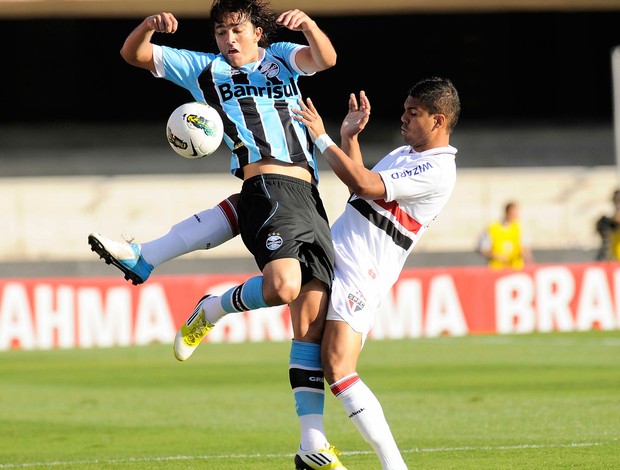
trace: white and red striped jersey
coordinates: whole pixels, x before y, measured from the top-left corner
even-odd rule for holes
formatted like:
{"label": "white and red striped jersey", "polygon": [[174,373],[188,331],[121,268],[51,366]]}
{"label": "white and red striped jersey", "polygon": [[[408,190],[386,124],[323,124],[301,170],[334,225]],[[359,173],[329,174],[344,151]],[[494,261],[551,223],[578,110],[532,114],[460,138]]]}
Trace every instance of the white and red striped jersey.
{"label": "white and red striped jersey", "polygon": [[372,170],[380,174],[386,187],[386,199],[364,200],[352,194],[343,213],[331,227],[336,257],[335,265],[345,272],[357,271],[356,276],[366,287],[365,295],[375,299],[370,302],[376,306],[398,279],[408,256],[422,235],[437,216],[448,200],[455,186],[456,176],[455,158],[457,149],[451,146],[440,147],[418,153],[409,146],[403,146],[392,151],[378,162]]}

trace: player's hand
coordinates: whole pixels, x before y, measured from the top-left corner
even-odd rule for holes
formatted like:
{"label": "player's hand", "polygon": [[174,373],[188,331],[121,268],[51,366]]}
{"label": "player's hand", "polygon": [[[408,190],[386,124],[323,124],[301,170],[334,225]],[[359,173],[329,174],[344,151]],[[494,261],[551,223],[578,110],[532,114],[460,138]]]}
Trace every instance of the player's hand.
{"label": "player's hand", "polygon": [[174,15],[167,12],[163,12],[158,14],[147,17],[145,21],[149,29],[155,32],[172,34],[175,33],[178,27],[178,22]]}
{"label": "player's hand", "polygon": [[293,118],[303,123],[308,129],[313,142],[318,136],[326,133],[322,119],[312,102],[310,98],[306,98],[306,104],[301,98],[297,101],[301,108],[292,110],[294,114]]}
{"label": "player's hand", "polygon": [[342,123],[340,131],[341,136],[353,136],[360,133],[365,127],[369,120],[371,108],[370,103],[364,91],[362,90],[359,95],[359,103],[354,93],[350,94],[348,106],[349,106],[349,111]]}
{"label": "player's hand", "polygon": [[311,29],[316,26],[315,21],[310,18],[306,13],[298,9],[294,9],[283,12],[276,20],[276,23],[293,31],[306,31]]}

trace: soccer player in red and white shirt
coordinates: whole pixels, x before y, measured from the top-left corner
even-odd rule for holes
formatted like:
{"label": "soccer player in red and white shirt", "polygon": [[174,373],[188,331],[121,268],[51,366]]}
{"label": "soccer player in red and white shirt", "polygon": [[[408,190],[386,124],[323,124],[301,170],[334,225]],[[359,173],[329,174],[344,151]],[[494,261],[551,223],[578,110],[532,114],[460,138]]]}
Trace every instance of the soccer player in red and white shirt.
{"label": "soccer player in red and white shirt", "polygon": [[371,171],[364,167],[358,137],[368,121],[370,113],[370,103],[364,92],[360,92],[359,103],[354,94],[349,97],[349,112],[341,126],[341,150],[327,135],[321,119],[309,98],[296,114],[308,128],[315,143],[334,172],[349,188],[351,195],[343,213],[332,226],[332,235],[335,248],[335,276],[332,287],[321,351],[325,379],[366,441],[373,447],[384,469],[406,469],[405,465],[383,413],[380,403],[356,372],[357,362],[367,336],[373,325],[378,306],[396,281],[410,252],[449,199],[456,181],[455,148],[449,145],[451,133],[460,115],[460,103],[457,91],[450,80],[434,77],[419,81],[410,89],[404,104],[401,132],[407,145],[395,149],[378,162]]}

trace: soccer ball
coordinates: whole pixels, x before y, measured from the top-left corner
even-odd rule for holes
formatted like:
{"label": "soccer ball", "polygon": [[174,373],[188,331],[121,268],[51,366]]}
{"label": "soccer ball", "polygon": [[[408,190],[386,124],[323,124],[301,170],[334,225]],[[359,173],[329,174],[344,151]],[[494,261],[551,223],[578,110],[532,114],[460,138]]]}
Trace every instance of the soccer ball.
{"label": "soccer ball", "polygon": [[199,159],[212,154],[221,144],[223,137],[223,122],[217,111],[212,107],[202,102],[190,102],[181,105],[172,112],[167,123],[167,140],[174,151],[179,155],[188,159]]}

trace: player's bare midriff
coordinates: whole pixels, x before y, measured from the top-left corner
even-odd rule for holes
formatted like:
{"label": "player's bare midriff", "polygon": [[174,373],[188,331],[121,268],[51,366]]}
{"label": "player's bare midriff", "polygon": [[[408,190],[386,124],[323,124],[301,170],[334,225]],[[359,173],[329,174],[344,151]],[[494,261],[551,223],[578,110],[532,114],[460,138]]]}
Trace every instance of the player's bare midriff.
{"label": "player's bare midriff", "polygon": [[247,165],[243,168],[244,172],[244,180],[260,174],[280,174],[289,176],[313,183],[313,178],[308,164],[304,162],[296,163],[288,163],[273,159],[264,159]]}

